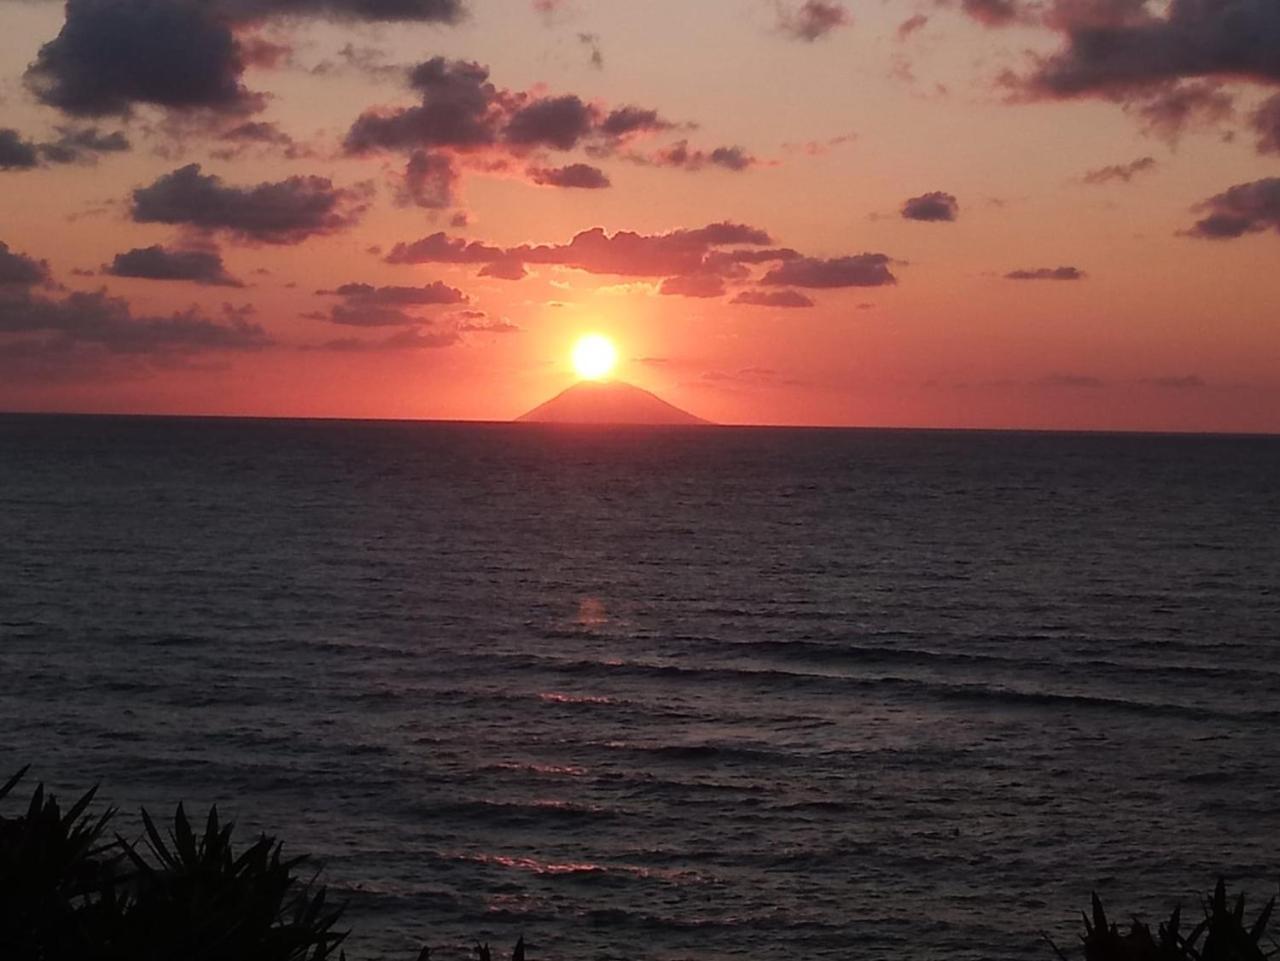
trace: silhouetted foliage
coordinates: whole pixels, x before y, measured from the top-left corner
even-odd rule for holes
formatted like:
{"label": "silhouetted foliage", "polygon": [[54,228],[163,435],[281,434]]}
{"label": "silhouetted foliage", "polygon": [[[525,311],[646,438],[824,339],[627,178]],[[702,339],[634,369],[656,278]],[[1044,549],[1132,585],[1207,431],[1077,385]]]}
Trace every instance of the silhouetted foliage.
{"label": "silhouetted foliage", "polygon": [[[1273,941],[1271,951],[1263,950],[1262,941],[1275,905],[1275,897],[1267,902],[1251,924],[1245,920],[1245,897],[1241,893],[1233,904],[1228,901],[1224,882],[1219,880],[1212,896],[1203,902],[1204,918],[1184,934],[1182,930],[1181,908],[1176,906],[1167,922],[1160,924],[1154,937],[1146,924],[1133,917],[1128,933],[1122,934],[1114,922],[1109,922],[1103,906],[1096,893],[1092,897],[1092,916],[1084,914],[1085,933],[1082,937],[1085,961],[1264,961],[1280,953]],[[1059,959],[1066,961],[1065,954],[1050,942]]]}
{"label": "silhouetted foliage", "polygon": [[[306,858],[283,859],[281,844],[264,835],[238,855],[231,844],[233,825],[220,823],[216,808],[211,808],[202,833],[196,834],[180,804],[165,837],[144,809],[145,847],[116,835],[107,840],[106,829],[116,812],[112,808],[95,818],[86,813],[97,789],[87,792],[65,814],[39,784],[22,816],[0,819],[0,957],[8,961],[321,961],[334,956],[345,935],[333,929],[343,909],[326,905],[325,888],[299,881],[294,872]],[[25,768],[0,788],[0,801],[9,795],[25,773]]]}

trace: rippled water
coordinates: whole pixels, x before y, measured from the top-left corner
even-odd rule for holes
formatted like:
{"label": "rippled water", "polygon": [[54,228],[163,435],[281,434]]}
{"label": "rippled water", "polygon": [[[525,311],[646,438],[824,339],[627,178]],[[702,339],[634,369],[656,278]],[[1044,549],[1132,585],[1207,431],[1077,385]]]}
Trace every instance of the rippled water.
{"label": "rippled water", "polygon": [[322,858],[328,884],[350,899],[350,957],[411,959],[426,940],[445,958],[478,936],[506,943],[524,932],[534,959],[1050,958],[1039,932],[1070,944],[1092,887],[1120,908],[1156,912],[1226,876],[1261,894],[1274,891],[1280,853],[1280,443],[1275,439],[747,429],[546,429],[533,426],[0,417],[0,759],[69,792],[101,781],[103,797],[127,810],[217,803],[247,830],[267,830]]}

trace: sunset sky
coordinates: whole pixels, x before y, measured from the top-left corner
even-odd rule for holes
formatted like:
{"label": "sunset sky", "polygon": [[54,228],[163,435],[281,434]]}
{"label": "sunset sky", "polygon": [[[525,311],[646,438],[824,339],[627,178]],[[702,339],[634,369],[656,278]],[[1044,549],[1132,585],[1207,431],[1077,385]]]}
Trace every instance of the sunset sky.
{"label": "sunset sky", "polygon": [[0,410],[509,420],[573,383],[572,344],[588,331],[608,335],[619,349],[618,377],[718,423],[1280,431],[1280,4],[1273,0],[106,0],[0,0]]}

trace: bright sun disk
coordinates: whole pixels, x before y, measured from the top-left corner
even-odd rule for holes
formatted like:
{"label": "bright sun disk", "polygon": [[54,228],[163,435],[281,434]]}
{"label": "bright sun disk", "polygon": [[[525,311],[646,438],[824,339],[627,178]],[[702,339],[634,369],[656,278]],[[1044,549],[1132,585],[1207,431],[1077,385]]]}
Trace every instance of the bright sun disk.
{"label": "bright sun disk", "polygon": [[617,360],[617,352],[612,342],[605,336],[598,334],[587,334],[580,338],[575,345],[573,352],[573,365],[578,374],[584,379],[595,380],[604,379],[613,369]]}

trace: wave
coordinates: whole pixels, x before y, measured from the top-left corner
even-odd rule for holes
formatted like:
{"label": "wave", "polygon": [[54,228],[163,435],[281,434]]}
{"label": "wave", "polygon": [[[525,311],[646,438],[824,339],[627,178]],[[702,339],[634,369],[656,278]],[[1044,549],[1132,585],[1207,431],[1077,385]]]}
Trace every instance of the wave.
{"label": "wave", "polygon": [[447,800],[422,802],[414,806],[414,814],[426,818],[452,818],[479,822],[487,826],[518,827],[532,827],[551,823],[569,826],[577,824],[594,824],[614,819],[621,813],[614,809],[574,803],[556,799],[535,800],[523,802],[472,799],[468,800]]}
{"label": "wave", "polygon": [[895,675],[857,676],[791,671],[768,667],[692,666],[641,661],[570,659],[524,654],[510,657],[531,667],[549,668],[565,673],[593,676],[613,676],[623,674],[689,683],[717,680],[732,682],[762,682],[774,685],[817,685],[830,687],[833,691],[874,690],[908,692],[927,698],[984,703],[999,707],[1069,706],[1154,716],[1195,720],[1272,721],[1280,719],[1280,710],[1227,710],[1200,705],[1161,701],[1136,700],[1123,697],[1048,690],[1030,690],[980,683],[966,683]]}

